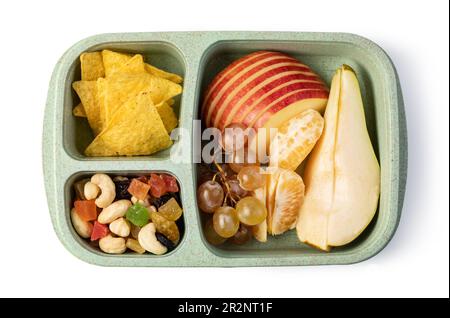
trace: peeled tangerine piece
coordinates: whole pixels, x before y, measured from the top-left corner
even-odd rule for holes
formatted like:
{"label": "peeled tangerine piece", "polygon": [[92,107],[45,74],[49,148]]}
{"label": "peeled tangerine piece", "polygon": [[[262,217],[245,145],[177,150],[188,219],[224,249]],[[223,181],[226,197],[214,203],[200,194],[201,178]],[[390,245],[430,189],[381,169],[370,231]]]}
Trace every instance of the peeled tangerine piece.
{"label": "peeled tangerine piece", "polygon": [[332,81],[330,95],[325,114],[325,129],[315,148],[313,149],[305,169],[304,179],[306,186],[306,192],[304,202],[301,207],[297,227],[297,235],[301,241],[327,251],[333,246],[342,246],[352,241],[365,229],[372,219],[376,211],[380,192],[380,168],[372,146],[366,126],[363,104],[358,81],[354,72],[350,67],[344,65],[336,71]]}
{"label": "peeled tangerine piece", "polygon": [[313,109],[309,109],[288,120],[278,128],[277,132],[270,144],[270,166],[277,166],[281,168],[292,170],[296,170],[297,168],[311,151],[322,133],[324,125],[324,120],[320,114],[320,113]]}
{"label": "peeled tangerine piece", "polygon": [[272,168],[267,172],[265,186],[254,191],[253,196],[266,203],[267,213],[267,217],[265,221],[253,227],[252,230],[254,236],[259,242],[267,242],[267,233],[274,235],[278,235],[283,233],[290,229],[294,228],[298,217],[299,210],[303,202],[305,186],[301,177],[295,172],[290,170],[278,168]]}
{"label": "peeled tangerine piece", "polygon": [[273,201],[269,203],[271,211],[269,220],[268,218],[268,233],[274,235],[279,235],[294,227],[297,220],[299,211],[304,199],[305,186],[301,177],[295,172],[290,170],[278,168],[270,177],[270,183],[269,187],[271,194],[271,195],[266,198]]}

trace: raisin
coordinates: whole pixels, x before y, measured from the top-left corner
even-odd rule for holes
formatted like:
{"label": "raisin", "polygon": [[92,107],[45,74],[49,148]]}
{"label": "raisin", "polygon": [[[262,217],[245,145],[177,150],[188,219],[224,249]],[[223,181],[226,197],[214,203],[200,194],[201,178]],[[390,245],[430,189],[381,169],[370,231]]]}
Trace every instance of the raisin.
{"label": "raisin", "polygon": [[124,179],[115,181],[114,180],[116,192],[116,200],[126,199],[129,200],[131,199],[131,194],[127,191],[131,181],[127,179],[125,180]]}
{"label": "raisin", "polygon": [[175,247],[174,243],[165,236],[163,234],[156,232],[155,235],[158,241],[168,249],[169,251],[174,249]]}
{"label": "raisin", "polygon": [[158,212],[151,211],[150,214],[151,219],[155,226],[157,232],[158,232],[164,235],[175,244],[178,244],[180,237],[180,233],[178,228],[175,222],[174,221],[170,221],[168,220]]}

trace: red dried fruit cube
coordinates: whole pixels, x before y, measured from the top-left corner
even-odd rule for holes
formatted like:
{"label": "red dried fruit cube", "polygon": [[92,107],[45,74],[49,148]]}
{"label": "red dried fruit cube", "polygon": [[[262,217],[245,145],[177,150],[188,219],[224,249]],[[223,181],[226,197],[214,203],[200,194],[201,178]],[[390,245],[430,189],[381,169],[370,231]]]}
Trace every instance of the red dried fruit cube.
{"label": "red dried fruit cube", "polygon": [[144,200],[146,197],[150,189],[150,185],[142,182],[137,179],[132,179],[132,180],[129,187],[128,188],[128,192],[135,197],[140,200]]}
{"label": "red dried fruit cube", "polygon": [[151,174],[151,176],[149,180],[149,184],[151,185],[150,191],[152,196],[158,198],[165,194],[167,192],[165,183],[164,181],[159,175],[155,174]]}
{"label": "red dried fruit cube", "polygon": [[89,221],[96,220],[97,218],[97,208],[95,202],[95,200],[78,200],[74,202],[74,206],[77,214],[79,215],[81,219],[85,221]]}
{"label": "red dried fruit cube", "polygon": [[94,224],[91,236],[91,241],[95,241],[104,237],[108,235],[109,231],[108,226],[100,223],[97,221],[95,221]]}
{"label": "red dried fruit cube", "polygon": [[176,178],[170,175],[166,174],[161,174],[161,177],[165,183],[166,189],[169,192],[177,192],[179,191],[178,184]]}

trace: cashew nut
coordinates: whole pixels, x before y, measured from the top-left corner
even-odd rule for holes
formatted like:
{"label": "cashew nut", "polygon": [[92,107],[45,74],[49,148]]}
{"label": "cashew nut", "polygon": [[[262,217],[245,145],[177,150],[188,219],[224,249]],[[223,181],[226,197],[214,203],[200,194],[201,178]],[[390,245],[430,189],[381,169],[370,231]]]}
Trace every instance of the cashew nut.
{"label": "cashew nut", "polygon": [[122,217],[121,217],[111,223],[109,226],[110,231],[118,236],[122,237],[126,237],[129,236],[130,232],[130,226],[129,222]]}
{"label": "cashew nut", "polygon": [[167,252],[167,248],[158,241],[155,234],[156,232],[155,226],[153,223],[149,223],[143,227],[140,231],[138,237],[138,241],[141,246],[147,251],[157,255],[165,254]]}
{"label": "cashew nut", "polygon": [[128,200],[122,199],[124,200],[119,200],[111,204],[102,210],[98,217],[98,222],[102,224],[108,224],[125,215],[129,207],[133,204]]}
{"label": "cashew nut", "polygon": [[125,239],[121,237],[114,237],[110,234],[107,235],[99,240],[99,246],[102,251],[109,254],[121,254],[125,252],[127,248]]}
{"label": "cashew nut", "polygon": [[87,201],[88,200],[96,199],[100,192],[100,188],[95,184],[89,181],[84,185],[84,195]]}
{"label": "cashew nut", "polygon": [[76,212],[74,207],[71,211],[71,218],[73,226],[76,232],[83,238],[88,238],[92,235],[93,225],[89,222],[85,221],[79,217],[79,216]]}
{"label": "cashew nut", "polygon": [[115,184],[108,175],[104,174],[96,174],[91,177],[91,183],[93,183],[100,188],[101,192],[100,196],[95,200],[96,205],[101,208],[105,208],[110,205],[113,201],[116,195],[115,190]]}
{"label": "cashew nut", "polygon": [[149,202],[150,198],[148,194],[144,200],[141,200],[137,198],[134,196],[131,197],[131,202],[134,204],[139,203],[143,205],[145,207],[151,206],[150,205],[150,200]]}

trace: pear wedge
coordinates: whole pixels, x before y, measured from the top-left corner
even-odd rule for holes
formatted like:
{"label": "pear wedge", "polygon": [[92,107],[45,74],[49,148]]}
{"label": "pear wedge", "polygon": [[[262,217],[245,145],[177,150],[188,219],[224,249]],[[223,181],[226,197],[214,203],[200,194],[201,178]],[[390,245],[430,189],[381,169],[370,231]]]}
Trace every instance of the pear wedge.
{"label": "pear wedge", "polygon": [[336,71],[332,81],[330,95],[324,116],[325,122],[324,132],[312,152],[305,168],[304,180],[306,188],[304,202],[300,209],[296,230],[299,240],[329,252],[331,247],[344,245],[354,240],[369,224],[376,212],[380,191],[380,168],[367,130],[363,105],[359,84],[354,71],[348,66],[344,65]]}

